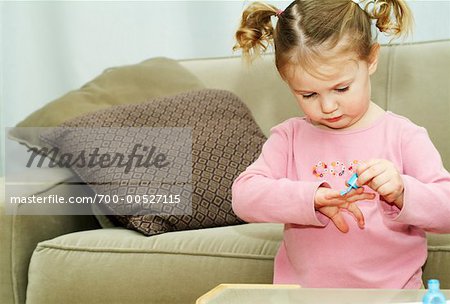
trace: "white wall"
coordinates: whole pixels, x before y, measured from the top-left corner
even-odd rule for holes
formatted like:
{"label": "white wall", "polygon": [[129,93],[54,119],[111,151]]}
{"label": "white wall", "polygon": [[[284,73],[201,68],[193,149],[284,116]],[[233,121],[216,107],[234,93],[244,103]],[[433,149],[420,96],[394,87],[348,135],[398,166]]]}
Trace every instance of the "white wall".
{"label": "white wall", "polygon": [[[66,2],[54,2],[34,1],[30,2],[1,2],[1,92],[1,127],[11,127],[25,118],[28,114],[68,91],[77,88],[103,71],[106,67],[136,63],[155,56],[165,56],[177,59],[188,58],[227,56],[232,55],[233,35],[238,25],[241,11],[250,1],[152,1]],[[414,13],[416,22],[415,35],[406,41],[424,41],[450,38],[450,1],[408,1]],[[289,1],[267,1],[282,9],[289,5]],[[387,42],[381,37],[379,42]]]}

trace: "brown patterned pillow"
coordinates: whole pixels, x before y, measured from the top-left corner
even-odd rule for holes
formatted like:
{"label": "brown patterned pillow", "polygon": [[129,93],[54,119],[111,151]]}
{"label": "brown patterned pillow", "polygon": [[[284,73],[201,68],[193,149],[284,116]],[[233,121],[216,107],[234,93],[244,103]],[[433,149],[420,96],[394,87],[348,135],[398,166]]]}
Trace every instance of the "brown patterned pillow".
{"label": "brown patterned pillow", "polygon": [[[118,106],[85,115],[70,121],[42,135],[43,140],[59,147],[61,153],[91,151],[97,147],[114,148],[126,154],[137,144],[144,146],[151,146],[155,137],[161,138],[156,147],[162,147],[169,142],[173,145],[165,149],[168,161],[172,152],[181,160],[174,172],[174,167],[163,170],[150,167],[143,168],[135,166],[126,172],[125,166],[93,167],[73,166],[72,169],[98,194],[125,197],[129,195],[148,195],[164,189],[167,193],[179,193],[181,197],[188,198],[190,204],[174,207],[169,204],[150,210],[143,204],[133,204],[133,208],[125,204],[111,204],[97,205],[105,211],[114,222],[127,228],[139,231],[146,235],[152,235],[173,231],[204,228],[244,223],[233,212],[231,206],[231,187],[233,180],[257,158],[266,139],[245,104],[235,95],[229,91],[210,89],[204,89],[154,99],[142,104]],[[180,153],[183,149],[177,148],[176,144],[186,143],[186,136],[179,132],[171,132],[166,136],[154,136],[154,131],[169,130],[191,130],[192,142],[190,153]],[[164,183],[169,176],[174,183]]]}

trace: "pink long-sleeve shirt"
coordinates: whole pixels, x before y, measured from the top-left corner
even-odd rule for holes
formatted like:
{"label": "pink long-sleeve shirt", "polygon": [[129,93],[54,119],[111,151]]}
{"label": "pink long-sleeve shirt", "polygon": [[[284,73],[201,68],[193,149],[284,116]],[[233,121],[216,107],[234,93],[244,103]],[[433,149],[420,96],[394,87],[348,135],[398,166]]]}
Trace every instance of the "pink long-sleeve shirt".
{"label": "pink long-sleeve shirt", "polygon": [[[304,287],[353,288],[420,288],[422,272],[421,268],[427,257],[427,244],[425,232],[450,233],[450,174],[443,166],[441,157],[429,138],[426,130],[405,118],[387,111],[370,126],[364,129],[343,131],[318,129],[306,118],[292,118],[272,128],[270,136],[264,145],[258,159],[237,177],[232,187],[233,210],[241,218],[249,222],[271,222],[284,223],[284,237],[275,259],[274,272],[274,284],[295,283]],[[356,202],[365,217],[365,229],[359,228],[352,214],[343,211],[343,215],[351,230],[344,235],[329,219],[314,208],[314,195],[319,186],[325,185],[338,190],[346,189],[345,182],[356,170],[357,164],[370,159],[387,159],[396,165],[404,182],[404,204],[401,210],[381,200],[378,193],[375,200]],[[366,186],[367,192],[375,192]]]}

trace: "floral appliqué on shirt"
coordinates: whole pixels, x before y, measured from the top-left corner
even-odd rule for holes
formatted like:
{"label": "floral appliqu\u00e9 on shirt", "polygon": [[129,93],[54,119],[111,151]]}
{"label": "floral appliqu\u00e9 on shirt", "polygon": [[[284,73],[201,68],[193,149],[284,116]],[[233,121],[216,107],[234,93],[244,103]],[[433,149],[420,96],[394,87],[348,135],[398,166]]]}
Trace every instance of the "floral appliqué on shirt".
{"label": "floral appliqu\u00e9 on shirt", "polygon": [[312,172],[317,178],[322,179],[328,176],[343,176],[346,172],[351,174],[355,173],[357,168],[361,162],[358,160],[354,160],[352,161],[348,161],[347,163],[342,161],[332,161],[331,163],[327,163],[322,161],[320,161],[312,167]]}

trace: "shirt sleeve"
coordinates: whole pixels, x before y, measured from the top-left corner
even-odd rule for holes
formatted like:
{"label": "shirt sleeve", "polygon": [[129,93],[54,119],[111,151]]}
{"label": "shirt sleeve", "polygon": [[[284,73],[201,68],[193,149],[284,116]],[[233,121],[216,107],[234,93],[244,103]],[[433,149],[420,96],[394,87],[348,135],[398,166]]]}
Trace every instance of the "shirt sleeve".
{"label": "shirt sleeve", "polygon": [[385,215],[396,221],[421,228],[428,232],[443,233],[450,233],[450,174],[444,167],[439,153],[431,141],[425,128],[418,128],[413,132],[407,132],[407,136],[403,137],[405,141],[402,145],[403,165],[403,173],[401,176],[404,183],[404,204],[401,210],[386,203],[380,203]]}
{"label": "shirt sleeve", "polygon": [[232,207],[237,216],[248,222],[264,222],[287,223],[324,227],[329,221],[328,217],[315,210],[314,205],[315,191],[322,185],[329,187],[328,183],[320,182],[314,182],[298,181],[287,178],[289,170],[294,166],[292,156],[292,137],[286,127],[279,125],[271,129],[271,135],[264,144],[259,158],[237,177],[232,186]]}

